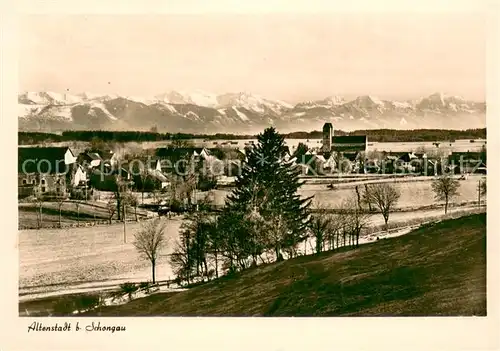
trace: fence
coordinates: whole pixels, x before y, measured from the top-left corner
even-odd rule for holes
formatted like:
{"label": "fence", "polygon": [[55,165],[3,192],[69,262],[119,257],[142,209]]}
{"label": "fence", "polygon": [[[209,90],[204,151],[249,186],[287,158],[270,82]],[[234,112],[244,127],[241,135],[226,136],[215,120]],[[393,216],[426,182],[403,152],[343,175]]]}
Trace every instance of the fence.
{"label": "fence", "polygon": [[389,233],[403,229],[407,227],[421,225],[438,222],[443,220],[452,219],[456,219],[466,215],[476,214],[486,212],[486,206],[482,206],[476,208],[464,210],[459,210],[445,214],[438,215],[434,216],[429,216],[421,218],[414,218],[403,221],[395,222],[391,222],[389,221],[387,230],[385,230],[385,225],[380,225],[374,226],[367,228],[362,232],[362,236],[369,236],[375,233],[384,232]]}
{"label": "fence", "polygon": [[[123,220],[114,220],[116,219],[110,220],[102,220],[90,221],[81,221],[78,223],[66,223],[62,222],[60,227],[58,223],[42,223],[41,229],[58,229],[79,228],[99,226],[107,226],[115,224],[123,224]],[[127,223],[132,223],[143,222],[153,218],[151,217],[138,217],[137,221],[133,218],[131,219],[127,218]],[[31,230],[40,229],[36,225],[19,225],[17,230]]]}

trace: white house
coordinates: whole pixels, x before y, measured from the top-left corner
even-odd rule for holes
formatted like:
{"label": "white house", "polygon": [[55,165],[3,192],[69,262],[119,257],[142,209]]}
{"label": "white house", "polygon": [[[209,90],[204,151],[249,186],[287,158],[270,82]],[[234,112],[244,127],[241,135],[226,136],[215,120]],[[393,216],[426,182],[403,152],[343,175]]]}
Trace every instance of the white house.
{"label": "white house", "polygon": [[72,184],[74,186],[83,185],[81,184],[86,184],[87,180],[87,173],[81,165],[76,165],[76,168],[73,175]]}

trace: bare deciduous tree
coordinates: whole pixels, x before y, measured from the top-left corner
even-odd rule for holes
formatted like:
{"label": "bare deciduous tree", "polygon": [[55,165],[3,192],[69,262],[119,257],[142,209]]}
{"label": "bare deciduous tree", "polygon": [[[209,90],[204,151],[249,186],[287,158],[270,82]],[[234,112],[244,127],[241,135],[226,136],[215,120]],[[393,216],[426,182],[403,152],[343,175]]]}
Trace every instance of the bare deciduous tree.
{"label": "bare deciduous tree", "polygon": [[195,262],[189,242],[189,237],[187,241],[183,237],[182,240],[176,242],[174,251],[172,253],[169,258],[169,262],[172,267],[174,274],[176,274],[177,279],[179,282],[186,281],[189,285],[193,273],[193,269]]}
{"label": "bare deciduous tree", "polygon": [[34,197],[32,201],[35,205],[38,210],[37,213],[37,227],[39,230],[42,226],[42,211],[44,200],[43,196],[41,194],[37,193]]}
{"label": "bare deciduous tree", "polygon": [[481,198],[485,196],[486,196],[487,191],[486,186],[486,179],[482,179],[484,180],[480,180],[478,186],[478,204],[480,207],[481,203]]}
{"label": "bare deciduous tree", "polygon": [[62,228],[62,209],[63,205],[66,200],[66,198],[65,196],[61,196],[56,198],[58,206],[59,214],[59,228]]}
{"label": "bare deciduous tree", "polygon": [[459,181],[447,175],[443,175],[433,181],[431,185],[433,190],[435,194],[435,198],[441,201],[445,201],[445,215],[447,212],[448,206],[450,199],[458,195],[458,190],[460,186]]}
{"label": "bare deciduous tree", "polygon": [[160,252],[167,244],[164,234],[166,223],[158,218],[144,223],[142,227],[134,236],[135,238],[134,245],[140,254],[147,258],[151,262],[152,268],[152,280],[153,284],[156,282],[155,269],[158,257]]}
{"label": "bare deciduous tree", "polygon": [[340,240],[339,240],[343,225],[343,215],[341,207],[336,214],[330,216],[330,219],[327,233],[327,237],[326,239],[329,245],[329,250],[333,250],[339,247]]}
{"label": "bare deciduous tree", "polygon": [[138,221],[137,208],[139,203],[137,197],[135,195],[131,194],[130,201],[129,200],[130,205],[134,208],[135,221],[137,222]]}
{"label": "bare deciduous tree", "polygon": [[359,247],[359,239],[361,231],[366,227],[369,221],[369,214],[362,208],[358,205],[357,195],[347,199],[343,204],[344,212],[344,219],[346,228],[351,239],[352,246]]}
{"label": "bare deciduous tree", "polygon": [[81,225],[80,224],[80,207],[82,203],[82,200],[81,200],[77,198],[77,199],[74,200],[75,205],[77,212],[77,226]]}
{"label": "bare deciduous tree", "polygon": [[151,181],[151,175],[147,167],[145,167],[141,169],[140,173],[141,193],[141,203],[144,204],[144,196],[146,189],[147,184],[148,186],[148,181]]}
{"label": "bare deciduous tree", "polygon": [[309,228],[312,234],[316,241],[315,246],[317,255],[323,251],[325,242],[328,238],[328,231],[331,219],[325,211],[320,210],[312,215],[312,219],[309,225]]}
{"label": "bare deciduous tree", "polygon": [[114,214],[116,211],[116,205],[114,201],[114,199],[110,199],[107,204],[107,208],[109,216],[109,224],[112,224],[112,218]]}
{"label": "bare deciduous tree", "polygon": [[114,199],[116,203],[116,210],[119,222],[122,218],[124,211],[123,199],[124,195],[128,192],[130,182],[129,182],[125,180],[120,176],[116,176],[115,181],[115,186],[113,192]]}
{"label": "bare deciduous tree", "polygon": [[125,191],[127,192],[122,193],[121,197],[122,201],[123,214],[123,218],[125,218],[125,207],[128,206],[132,206],[134,209],[135,219],[136,223],[138,220],[137,211],[137,207],[139,203],[138,199],[137,199],[136,195],[129,191]]}
{"label": "bare deciduous tree", "polygon": [[389,218],[389,214],[398,201],[400,196],[400,192],[393,184],[385,183],[379,183],[368,186],[365,192],[364,197],[364,201],[369,204],[376,206],[381,212],[383,216],[385,224],[386,230]]}
{"label": "bare deciduous tree", "polygon": [[[370,212],[372,212],[372,205],[369,201],[367,204]],[[364,184],[365,193],[364,194],[368,193],[369,189],[368,191],[368,185],[366,184]]]}

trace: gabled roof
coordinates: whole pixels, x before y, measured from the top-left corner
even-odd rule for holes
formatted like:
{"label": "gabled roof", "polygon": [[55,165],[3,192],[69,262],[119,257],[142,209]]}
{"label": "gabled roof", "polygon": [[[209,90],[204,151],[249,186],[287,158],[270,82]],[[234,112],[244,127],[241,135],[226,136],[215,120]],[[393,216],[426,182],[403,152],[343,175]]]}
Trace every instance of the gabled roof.
{"label": "gabled roof", "polygon": [[164,148],[160,148],[156,149],[156,156],[160,158],[180,158],[185,156],[190,157],[195,153],[199,155],[200,155],[204,148],[174,148],[166,147]]}
{"label": "gabled roof", "polygon": [[155,169],[159,161],[161,164],[161,159],[156,157],[150,157],[146,158],[142,158],[134,159],[127,163],[127,167],[133,172],[136,172],[141,171],[145,169]]}
{"label": "gabled roof", "polygon": [[100,160],[104,161],[108,161],[112,159],[115,154],[112,150],[95,150],[95,149],[90,152],[87,152],[88,157],[92,159],[93,156],[89,156],[92,154],[97,155]]}
{"label": "gabled roof", "polygon": [[286,145],[282,148],[284,148],[284,153],[290,155],[291,157],[291,153],[292,154],[290,149],[288,145]]}
{"label": "gabled roof", "polygon": [[401,157],[398,155],[387,155],[384,157],[388,160],[394,160],[394,161],[399,159]]}
{"label": "gabled roof", "polygon": [[311,154],[305,154],[296,159],[294,156],[294,159],[297,164],[314,165],[314,162],[323,162],[324,158],[321,159],[316,156],[317,155]]}
{"label": "gabled roof", "polygon": [[326,163],[326,160],[324,156],[322,155],[316,155],[316,156],[319,161],[324,163],[325,161]]}
{"label": "gabled roof", "polygon": [[427,158],[427,154],[425,153],[414,153],[415,157],[419,158],[419,159],[423,158]]}
{"label": "gabled roof", "polygon": [[156,170],[148,170],[148,174],[152,177],[156,179],[161,182],[168,182],[168,178],[160,171]]}
{"label": "gabled roof", "polygon": [[94,152],[84,152],[79,155],[79,160],[91,161],[98,160],[102,160],[99,154]]}
{"label": "gabled roof", "polygon": [[74,156],[69,147],[18,147],[18,172],[35,173],[65,173],[65,155],[68,149],[72,156]]}
{"label": "gabled roof", "polygon": [[367,136],[365,135],[354,135],[352,136],[333,136],[332,139],[332,143],[335,144],[366,144],[367,142]]}
{"label": "gabled roof", "polygon": [[101,160],[101,158],[99,154],[94,152],[90,152],[92,153],[87,153],[88,157],[92,160]]}
{"label": "gabled roof", "polygon": [[391,160],[400,160],[404,162],[409,162],[416,159],[421,159],[425,154],[419,153],[421,154],[415,154],[412,152],[385,152],[383,153],[386,159]]}

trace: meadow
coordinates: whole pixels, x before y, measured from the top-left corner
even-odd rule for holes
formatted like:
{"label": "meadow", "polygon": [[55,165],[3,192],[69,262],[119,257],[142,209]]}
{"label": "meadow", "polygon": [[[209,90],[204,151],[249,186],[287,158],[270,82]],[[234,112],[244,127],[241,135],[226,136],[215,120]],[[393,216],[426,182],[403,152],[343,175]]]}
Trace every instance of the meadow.
{"label": "meadow", "polygon": [[[124,228],[123,223],[66,229],[21,230],[18,235],[19,261],[19,291],[20,299],[30,299],[34,297],[83,290],[98,290],[106,288],[116,288],[118,284],[130,281],[138,282],[151,280],[150,262],[139,255],[133,245],[133,234],[140,228],[141,223],[131,222],[126,225],[126,243],[124,243]],[[485,210],[473,207],[453,208],[445,218],[442,208],[407,212],[393,212],[388,223],[394,228],[422,223],[430,219],[436,220],[458,216]],[[183,220],[181,215],[170,219],[162,218],[166,223],[166,235],[169,244],[162,252],[157,265],[157,280],[163,281],[175,278],[168,261],[168,255],[172,252],[176,241],[179,237],[180,227]],[[373,240],[374,236],[373,230],[380,230],[384,220],[380,214],[372,214],[369,224],[371,231],[367,240]],[[305,247],[305,253],[312,253],[311,243],[304,245],[300,245],[298,249]]]}
{"label": "meadow", "polygon": [[[442,202],[436,202],[434,193],[431,187],[432,179],[415,179],[400,181],[390,181],[400,192],[401,196],[396,206],[397,209],[415,209],[421,207],[433,206]],[[331,209],[340,206],[344,200],[355,195],[355,184],[344,184],[336,186],[336,189],[329,189],[326,184],[309,184],[305,183],[298,192],[303,198],[307,197],[314,196],[313,207],[318,208],[318,207]],[[451,200],[454,203],[463,203],[477,201],[478,195],[477,187],[480,176],[470,176],[468,179],[460,181],[459,195]],[[214,204],[220,206],[224,205],[225,199],[230,192],[230,189],[217,189],[212,191],[213,194]],[[359,190],[363,192],[365,182],[356,182],[359,186]],[[381,180],[376,180],[375,183]]]}
{"label": "meadow", "polygon": [[[130,222],[126,227],[127,242],[124,244],[124,227],[122,223],[90,227],[72,228],[71,230],[59,229],[21,230],[18,235],[19,261],[19,281],[20,295],[30,293],[64,289],[65,285],[102,282],[106,280],[133,280],[139,272],[139,280],[147,280],[150,276],[150,263],[139,255],[133,245],[133,234],[140,228],[141,223]],[[167,263],[167,256],[171,251],[175,241],[178,237],[181,217],[171,219],[161,219],[167,222],[165,235],[170,244],[159,259],[157,271],[159,277],[173,277]]]}
{"label": "meadow", "polygon": [[[98,201],[76,202],[71,200],[67,200],[61,204],[60,212],[58,202],[46,202],[42,203],[42,228],[52,228],[59,227],[59,221],[61,218],[61,227],[72,227],[82,225],[95,224],[93,223],[104,224],[109,223],[110,214],[107,207],[107,203],[103,201]],[[23,202],[18,203],[18,223],[19,229],[33,229],[38,228],[38,223],[39,209],[36,203]],[[140,208],[127,207],[127,215],[129,221],[134,221],[136,212],[138,220],[148,218],[148,212]],[[118,218],[115,210],[112,220],[113,222]]]}

